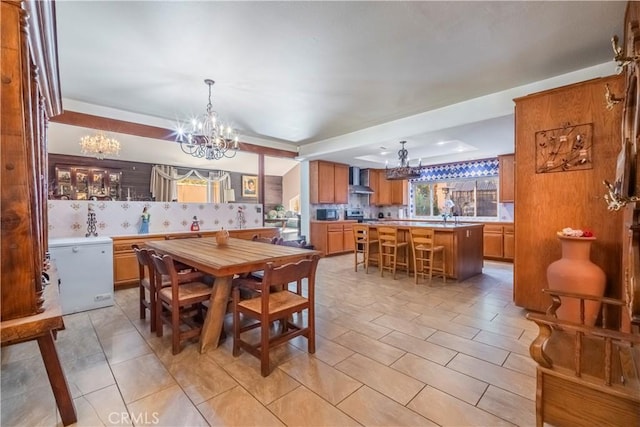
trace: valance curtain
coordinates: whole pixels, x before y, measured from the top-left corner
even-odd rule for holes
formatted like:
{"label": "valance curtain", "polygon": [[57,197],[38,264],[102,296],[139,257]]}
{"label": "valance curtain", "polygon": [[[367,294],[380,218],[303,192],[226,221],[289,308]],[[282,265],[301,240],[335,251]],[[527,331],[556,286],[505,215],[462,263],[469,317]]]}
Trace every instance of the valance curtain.
{"label": "valance curtain", "polygon": [[[178,175],[177,168],[165,165],[154,165],[152,169],[151,180],[151,192],[156,201],[171,201],[175,199],[177,194],[177,182],[187,179],[194,175],[199,179],[206,181],[210,184],[218,183],[221,188],[221,194],[225,194],[223,190],[231,188],[231,180],[228,172],[218,171],[210,171],[207,176],[202,175],[199,171],[193,169],[182,175]],[[213,199],[210,194],[210,200],[215,200]]]}

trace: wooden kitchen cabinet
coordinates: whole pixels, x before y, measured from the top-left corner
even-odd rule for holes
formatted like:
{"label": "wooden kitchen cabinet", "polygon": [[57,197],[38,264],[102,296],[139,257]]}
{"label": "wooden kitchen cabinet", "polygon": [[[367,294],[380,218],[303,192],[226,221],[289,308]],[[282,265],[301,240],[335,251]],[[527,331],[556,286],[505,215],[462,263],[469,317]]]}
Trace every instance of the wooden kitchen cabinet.
{"label": "wooden kitchen cabinet", "polygon": [[514,225],[505,225],[503,229],[503,258],[510,260],[514,260],[515,248],[515,242]]}
{"label": "wooden kitchen cabinet", "polygon": [[498,156],[499,162],[499,198],[501,203],[508,202],[515,202],[515,154],[510,154],[508,155],[502,155]]}
{"label": "wooden kitchen cabinet", "polygon": [[386,171],[382,169],[369,169],[369,185],[374,191],[370,198],[370,204],[378,206],[401,205],[407,205],[408,197],[408,182],[405,180],[393,180],[391,181],[386,179]]}
{"label": "wooden kitchen cabinet", "polygon": [[348,165],[322,161],[314,161],[310,163],[310,203],[317,204],[348,204],[348,189],[349,181],[348,179],[349,169]]}
{"label": "wooden kitchen cabinet", "polygon": [[483,257],[488,258],[499,259],[503,258],[503,226],[490,224],[485,224],[483,239]]}
{"label": "wooden kitchen cabinet", "polygon": [[394,181],[389,181],[391,186],[391,205],[408,205],[408,180],[392,180]]}
{"label": "wooden kitchen cabinet", "polygon": [[310,229],[310,241],[316,250],[323,252],[323,255],[330,255],[353,251],[354,246],[353,225],[357,221],[312,221]]}

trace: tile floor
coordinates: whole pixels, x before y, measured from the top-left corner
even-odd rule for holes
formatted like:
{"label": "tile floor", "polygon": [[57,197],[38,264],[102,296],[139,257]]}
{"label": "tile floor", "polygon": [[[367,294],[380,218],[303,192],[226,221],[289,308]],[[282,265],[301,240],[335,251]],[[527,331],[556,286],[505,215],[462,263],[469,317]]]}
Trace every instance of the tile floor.
{"label": "tile floor", "polygon": [[[179,355],[171,355],[170,332],[161,339],[149,333],[148,321],[139,320],[136,288],[116,291],[116,306],[65,316],[66,330],[59,333],[56,343],[76,406],[79,425],[242,426],[292,425],[335,426],[359,425],[378,426],[417,426],[440,425],[454,426],[535,425],[535,365],[528,355],[528,347],[538,329],[524,318],[525,311],[512,305],[512,265],[485,261],[484,273],[460,283],[414,284],[413,279],[399,273],[398,280],[380,276],[376,269],[354,272],[352,254],[322,259],[318,270],[317,297],[317,350],[315,356],[306,353],[306,341],[303,337],[271,351],[272,365],[276,366],[269,377],[261,378],[258,359],[245,353],[236,359],[231,355],[231,337],[217,349],[199,355],[196,343],[189,343]],[[1,349],[1,426],[49,426],[62,425],[36,343],[32,342]]]}

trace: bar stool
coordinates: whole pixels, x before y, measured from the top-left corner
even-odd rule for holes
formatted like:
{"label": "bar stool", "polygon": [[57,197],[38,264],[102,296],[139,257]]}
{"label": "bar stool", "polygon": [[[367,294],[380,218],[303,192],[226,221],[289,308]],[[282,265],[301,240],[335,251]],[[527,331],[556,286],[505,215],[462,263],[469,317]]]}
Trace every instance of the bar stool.
{"label": "bar stool", "polygon": [[[408,275],[409,275],[409,263],[408,242],[400,242],[398,238],[398,231],[396,227],[388,227],[381,226],[377,227],[379,247],[379,265],[381,277],[383,277],[384,270],[391,271],[393,274],[393,279],[396,280],[396,266],[405,267]],[[398,259],[398,250],[401,249],[404,254],[404,262],[399,260]]]}
{"label": "bar stool", "polygon": [[[435,274],[442,277],[445,284],[446,282],[446,274],[445,247],[440,245],[436,246],[434,238],[434,229],[412,228],[410,232],[413,255],[415,275],[415,282],[417,285],[419,276],[423,278],[428,277],[430,283],[434,273]],[[440,262],[434,266],[435,254],[440,254],[439,258]]]}
{"label": "bar stool", "polygon": [[[354,271],[357,272],[358,265],[362,264],[365,268],[365,271],[368,275],[368,270],[370,262],[374,262],[378,266],[378,258],[373,249],[377,249],[378,245],[378,239],[377,241],[375,230],[371,230],[368,225],[362,224],[353,224],[354,244]],[[360,257],[359,254],[363,254]]]}

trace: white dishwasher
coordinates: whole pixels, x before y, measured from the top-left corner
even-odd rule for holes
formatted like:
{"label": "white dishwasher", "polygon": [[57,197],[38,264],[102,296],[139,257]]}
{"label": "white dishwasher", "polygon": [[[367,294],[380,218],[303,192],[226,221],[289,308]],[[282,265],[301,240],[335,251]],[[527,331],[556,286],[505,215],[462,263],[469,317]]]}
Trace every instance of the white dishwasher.
{"label": "white dishwasher", "polygon": [[57,238],[49,240],[49,251],[51,259],[55,264],[60,282],[59,291],[63,315],[113,305],[114,301],[113,285],[113,247],[111,237],[97,237],[79,238]]}

